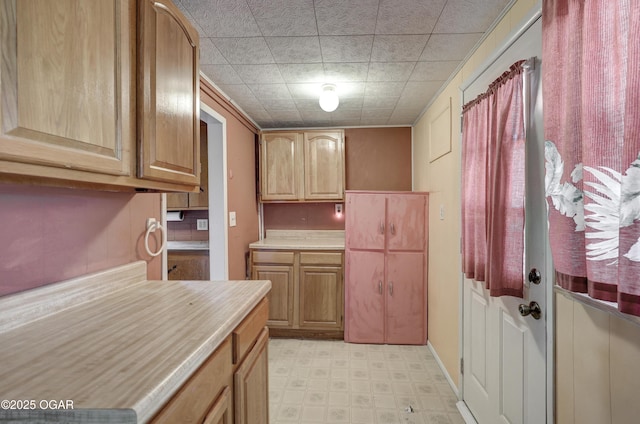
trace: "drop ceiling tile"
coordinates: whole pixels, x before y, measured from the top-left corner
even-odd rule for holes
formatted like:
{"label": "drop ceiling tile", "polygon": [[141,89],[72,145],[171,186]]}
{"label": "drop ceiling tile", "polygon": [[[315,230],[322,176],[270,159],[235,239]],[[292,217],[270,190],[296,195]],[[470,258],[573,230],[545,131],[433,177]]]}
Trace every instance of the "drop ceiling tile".
{"label": "drop ceiling tile", "polygon": [[362,36],[320,36],[320,43],[324,62],[368,62],[370,59],[374,36],[370,35],[364,35]]}
{"label": "drop ceiling tile", "polygon": [[275,119],[274,113],[277,111],[297,110],[294,101],[290,99],[261,98],[261,103],[269,112],[271,116]]}
{"label": "drop ceiling tile", "polygon": [[220,52],[215,46],[213,42],[210,38],[200,38],[200,65],[215,64],[228,64],[227,60],[224,57]]}
{"label": "drop ceiling tile", "polygon": [[415,66],[416,62],[370,62],[367,81],[376,82],[407,81]]}
{"label": "drop ceiling tile", "polygon": [[482,33],[471,33],[469,34],[432,34],[419,60],[422,61],[445,61],[456,60],[461,62],[482,36]]}
{"label": "drop ceiling tile", "polygon": [[460,62],[458,61],[434,61],[432,62],[418,62],[415,67],[409,79],[411,81],[445,81],[449,78]]}
{"label": "drop ceiling tile", "polygon": [[317,35],[314,10],[313,5],[313,0],[298,0],[294,1],[284,0],[246,0],[261,31],[264,36],[294,36]]}
{"label": "drop ceiling tile", "polygon": [[341,83],[336,83],[336,91],[340,99],[347,98],[352,98],[363,97],[365,92],[365,87],[366,83],[362,82],[345,82]]}
{"label": "drop ceiling tile", "polygon": [[202,37],[204,37],[205,31],[194,18],[190,11],[185,3],[188,3],[188,1],[175,0],[174,3],[178,8],[181,11]]}
{"label": "drop ceiling tile", "polygon": [[433,0],[429,1],[419,0],[381,0],[380,2],[375,34],[420,34],[431,33],[443,9],[446,0]]}
{"label": "drop ceiling tile", "polygon": [[378,9],[378,0],[352,0],[348,1],[340,0],[315,0],[315,11],[318,31],[320,35],[355,35],[374,34]]}
{"label": "drop ceiling tile", "polygon": [[438,33],[471,33],[476,32],[483,33],[494,21],[500,14],[504,8],[509,2],[509,0],[449,0],[438,20],[433,32]]}
{"label": "drop ceiling tile", "polygon": [[363,126],[373,126],[386,125],[388,118],[368,118],[362,117],[360,121],[360,125]]}
{"label": "drop ceiling tile", "polygon": [[243,81],[231,65],[201,65],[200,69],[206,76],[217,84],[242,84]]}
{"label": "drop ceiling tile", "polygon": [[349,109],[362,109],[364,101],[364,97],[342,97],[344,98],[340,98],[339,107],[340,107],[344,110]]}
{"label": "drop ceiling tile", "polygon": [[286,85],[291,97],[295,99],[313,99],[317,100],[321,91],[321,84],[317,83],[291,83]]}
{"label": "drop ceiling tile", "polygon": [[394,109],[398,101],[398,97],[392,97],[370,96],[364,96],[363,106],[366,110],[371,109]]}
{"label": "drop ceiling tile", "polygon": [[256,106],[258,107],[250,107],[244,108],[243,106],[243,110],[248,113],[250,117],[256,121],[272,120],[270,119],[272,119],[268,112],[261,106]]}
{"label": "drop ceiling tile", "polygon": [[219,86],[222,91],[231,98],[235,100],[249,100],[257,102],[259,104],[255,96],[248,86],[244,84],[220,84]]}
{"label": "drop ceiling tile", "polygon": [[292,99],[286,84],[250,84],[249,87],[254,94],[261,102],[265,99]]}
{"label": "drop ceiling tile", "polygon": [[400,96],[405,85],[405,82],[367,82],[365,90],[365,97],[396,97],[396,98]]}
{"label": "drop ceiling tile", "polygon": [[394,108],[390,108],[370,109],[368,108],[363,110],[361,120],[382,120],[386,122],[391,116],[393,112]]}
{"label": "drop ceiling tile", "polygon": [[325,76],[323,67],[321,63],[317,64],[314,63],[310,64],[283,64],[279,65],[280,72],[283,78],[286,83],[306,83],[304,82],[323,83],[325,80]]}
{"label": "drop ceiling tile", "polygon": [[273,120],[278,121],[301,121],[302,119],[299,113],[296,109],[291,109],[287,110],[283,109],[281,110],[276,110],[270,113]]}
{"label": "drop ceiling tile", "polygon": [[357,119],[342,119],[339,115],[335,115],[332,119],[331,123],[332,123],[333,126],[340,127],[361,126],[361,120],[356,118]]}
{"label": "drop ceiling tile", "polygon": [[404,89],[401,97],[396,106],[396,108],[424,108],[428,102],[442,85],[442,82],[424,81],[426,82],[408,82]]}
{"label": "drop ceiling tile", "polygon": [[319,106],[319,102],[317,98],[302,99],[298,99],[294,98],[294,102],[297,108],[304,117],[303,112],[320,112],[327,113],[322,111]]}
{"label": "drop ceiling tile", "polygon": [[230,64],[262,64],[275,63],[270,51],[263,37],[248,37],[244,38],[212,38],[214,44]]}
{"label": "drop ceiling tile", "polygon": [[369,66],[368,63],[325,63],[324,65],[325,75],[328,82],[339,82],[362,81],[366,81]]}
{"label": "drop ceiling tile", "polygon": [[284,83],[284,82],[277,64],[265,64],[263,65],[235,65],[233,66],[240,78],[247,84],[271,84]]}
{"label": "drop ceiling tile", "polygon": [[303,109],[299,110],[300,116],[305,120],[323,121],[330,122],[330,113],[323,111],[318,105],[316,109]]}
{"label": "drop ceiling tile", "polygon": [[[362,110],[360,109],[351,109],[342,107],[340,104],[336,112],[339,111],[339,116],[341,120],[342,119],[351,119],[349,120],[355,119],[359,120],[360,119],[362,114]],[[332,112],[330,113],[334,114],[331,116],[337,116],[338,114],[338,113]]]}
{"label": "drop ceiling tile", "polygon": [[423,51],[429,37],[426,33],[422,35],[376,35],[373,44],[373,49],[371,53],[371,61],[377,62],[417,61]]}
{"label": "drop ceiling tile", "polygon": [[248,5],[245,1],[229,0],[192,0],[183,2],[185,8],[191,15],[204,32],[200,36],[213,37],[243,37],[258,36],[262,35]]}
{"label": "drop ceiling tile", "polygon": [[277,64],[278,63],[287,63],[291,64],[302,63],[318,63],[322,62],[322,56],[318,37],[266,37],[266,41]]}

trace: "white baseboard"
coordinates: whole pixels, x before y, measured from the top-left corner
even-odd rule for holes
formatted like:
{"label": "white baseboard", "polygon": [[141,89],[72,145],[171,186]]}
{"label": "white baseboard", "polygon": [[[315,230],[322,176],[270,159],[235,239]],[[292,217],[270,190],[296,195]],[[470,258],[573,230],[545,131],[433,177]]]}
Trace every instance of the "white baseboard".
{"label": "white baseboard", "polygon": [[460,399],[460,394],[458,388],[453,381],[451,377],[437,353],[428,340],[426,345],[433,355],[438,365],[439,366],[457,398]]}
{"label": "white baseboard", "polygon": [[465,402],[461,400],[461,401],[457,402],[456,405],[464,420],[466,424],[477,424],[476,420],[475,419],[468,408],[468,407]]}

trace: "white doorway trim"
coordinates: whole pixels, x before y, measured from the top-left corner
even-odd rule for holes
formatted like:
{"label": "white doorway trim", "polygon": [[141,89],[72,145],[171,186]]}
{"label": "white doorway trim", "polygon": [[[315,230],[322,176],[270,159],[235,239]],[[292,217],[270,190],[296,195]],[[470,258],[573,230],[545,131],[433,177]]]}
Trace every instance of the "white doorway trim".
{"label": "white doorway trim", "polygon": [[209,243],[210,280],[228,280],[228,246],[227,181],[227,136],[226,119],[205,103],[201,102],[201,112],[200,119],[207,124],[208,174],[208,195]]}

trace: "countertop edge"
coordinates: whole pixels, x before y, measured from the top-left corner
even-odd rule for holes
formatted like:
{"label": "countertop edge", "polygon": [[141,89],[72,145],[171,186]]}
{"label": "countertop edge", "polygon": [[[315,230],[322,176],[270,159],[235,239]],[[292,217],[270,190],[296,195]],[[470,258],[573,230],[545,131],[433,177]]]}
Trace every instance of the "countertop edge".
{"label": "countertop edge", "polygon": [[[271,287],[271,281],[264,281],[243,307],[237,309],[237,313],[232,316],[195,350],[173,374],[168,377],[166,381],[138,402],[133,408],[137,412],[138,423],[145,423],[152,419],[201,366],[253,309],[269,291]],[[254,283],[261,283],[257,279]]]}

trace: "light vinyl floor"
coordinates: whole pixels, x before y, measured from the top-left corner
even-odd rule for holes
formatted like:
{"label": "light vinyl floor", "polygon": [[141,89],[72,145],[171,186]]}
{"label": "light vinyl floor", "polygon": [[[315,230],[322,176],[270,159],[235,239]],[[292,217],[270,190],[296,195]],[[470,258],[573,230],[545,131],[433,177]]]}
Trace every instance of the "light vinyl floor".
{"label": "light vinyl floor", "polygon": [[465,424],[456,407],[457,399],[430,351],[424,346],[372,345],[346,343],[342,341],[323,341],[273,338],[269,342],[269,402],[270,424],[302,423],[431,424]]}

